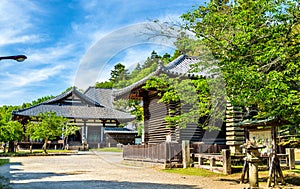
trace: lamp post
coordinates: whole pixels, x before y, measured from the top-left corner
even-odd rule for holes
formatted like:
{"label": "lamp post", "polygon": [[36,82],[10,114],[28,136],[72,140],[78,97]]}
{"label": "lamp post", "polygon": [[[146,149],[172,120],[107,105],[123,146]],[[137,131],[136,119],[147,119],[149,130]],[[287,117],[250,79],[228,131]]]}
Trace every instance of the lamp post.
{"label": "lamp post", "polygon": [[28,58],[24,55],[15,55],[13,56],[8,56],[0,57],[0,61],[4,59],[10,59],[15,60],[19,62],[21,62],[25,60],[26,59]]}

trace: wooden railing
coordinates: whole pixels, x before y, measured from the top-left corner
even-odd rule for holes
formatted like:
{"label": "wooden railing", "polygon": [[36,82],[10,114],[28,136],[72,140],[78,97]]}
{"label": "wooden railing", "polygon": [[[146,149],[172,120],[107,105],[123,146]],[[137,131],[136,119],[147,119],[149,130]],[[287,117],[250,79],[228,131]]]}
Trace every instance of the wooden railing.
{"label": "wooden railing", "polygon": [[181,144],[173,142],[166,142],[158,144],[137,145],[127,145],[123,146],[123,159],[126,160],[130,160],[145,161],[161,163],[180,162],[182,162]]}
{"label": "wooden railing", "polygon": [[[194,157],[198,159],[198,161],[195,167],[206,169],[207,169],[214,172],[220,172],[226,174],[231,174],[231,161],[230,150],[226,149],[222,149],[222,154],[212,154],[198,153],[194,154]],[[209,164],[205,164],[208,160]],[[218,162],[218,166],[217,164]]]}
{"label": "wooden railing", "polygon": [[191,142],[191,147],[193,151],[193,153],[220,153],[222,149],[228,149],[228,145],[227,147],[224,143],[223,145],[221,144],[206,144],[202,142],[193,142],[192,144]]}

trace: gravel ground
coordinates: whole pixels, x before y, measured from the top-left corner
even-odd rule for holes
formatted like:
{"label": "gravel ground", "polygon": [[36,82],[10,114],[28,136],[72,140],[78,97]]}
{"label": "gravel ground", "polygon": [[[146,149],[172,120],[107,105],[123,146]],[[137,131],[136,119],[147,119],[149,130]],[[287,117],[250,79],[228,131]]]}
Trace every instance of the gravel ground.
{"label": "gravel ground", "polygon": [[89,189],[100,188],[121,188],[125,189],[140,188],[152,189],[169,188],[179,189],[184,188],[219,189],[230,189],[247,187],[249,185],[241,185],[231,181],[221,181],[220,178],[189,176],[185,176],[174,174],[166,173],[153,168],[137,167],[125,165],[121,163],[122,159],[121,153],[97,152],[87,152],[89,153],[65,156],[52,156],[14,157],[10,158],[10,165],[0,167],[1,174],[10,177],[11,188],[18,189],[61,189],[77,189],[85,188]]}

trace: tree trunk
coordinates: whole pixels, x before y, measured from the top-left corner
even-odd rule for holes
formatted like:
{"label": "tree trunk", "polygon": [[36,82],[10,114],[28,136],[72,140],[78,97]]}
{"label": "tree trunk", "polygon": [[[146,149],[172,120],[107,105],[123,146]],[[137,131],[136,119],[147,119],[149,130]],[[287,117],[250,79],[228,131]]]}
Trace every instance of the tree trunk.
{"label": "tree trunk", "polygon": [[42,149],[45,154],[47,154],[47,147],[48,139],[45,139]]}
{"label": "tree trunk", "polygon": [[9,152],[15,152],[15,148],[14,141],[9,141],[8,153]]}

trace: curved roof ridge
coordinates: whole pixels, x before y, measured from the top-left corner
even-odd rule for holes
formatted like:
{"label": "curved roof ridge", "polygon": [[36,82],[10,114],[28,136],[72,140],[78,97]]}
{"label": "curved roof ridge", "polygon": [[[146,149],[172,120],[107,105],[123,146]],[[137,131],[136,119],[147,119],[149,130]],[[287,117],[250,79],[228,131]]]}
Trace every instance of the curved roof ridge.
{"label": "curved roof ridge", "polygon": [[199,57],[195,57],[186,55],[181,55],[169,63],[165,66],[161,64],[159,64],[156,70],[147,76],[140,80],[128,86],[121,89],[115,89],[112,94],[116,97],[124,95],[129,92],[133,89],[142,85],[146,83],[146,81],[151,78],[150,77],[159,75],[161,73],[171,74],[177,76],[185,75],[188,77],[204,76],[204,77],[208,74],[200,73],[189,73],[190,69],[191,71],[190,65],[199,62]]}
{"label": "curved roof ridge", "polygon": [[162,71],[163,67],[160,63],[159,65],[155,71],[151,73],[147,76],[140,80],[126,87],[119,89],[114,89],[113,91],[113,95],[116,96],[120,95],[126,91],[129,91],[139,86],[144,84],[149,78],[150,80],[150,77],[157,75]]}
{"label": "curved roof ridge", "polygon": [[70,90],[64,93],[58,95],[44,102],[40,103],[41,104],[46,104],[57,101],[59,99],[65,98],[66,97],[72,93],[72,92],[75,87],[73,87],[72,90]]}
{"label": "curved roof ridge", "polygon": [[165,66],[162,66],[166,69],[170,69],[176,66],[182,62],[187,56],[188,55],[181,55],[169,63]]}
{"label": "curved roof ridge", "polygon": [[104,106],[102,105],[96,101],[83,94],[79,91],[75,88],[77,87],[72,87],[72,89],[53,98],[46,101],[40,104],[47,104],[56,102],[74,93],[76,95],[81,99],[91,105],[100,106]]}

